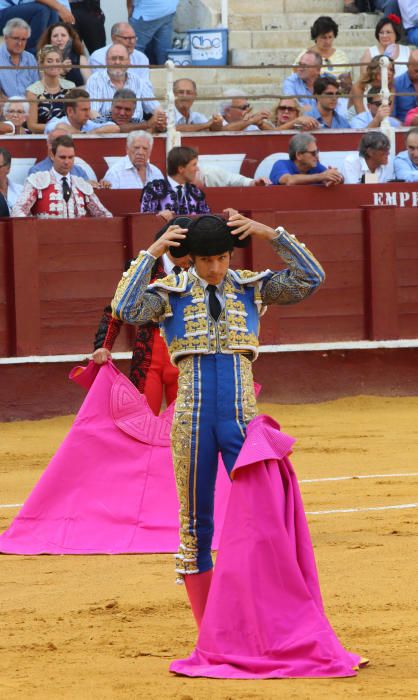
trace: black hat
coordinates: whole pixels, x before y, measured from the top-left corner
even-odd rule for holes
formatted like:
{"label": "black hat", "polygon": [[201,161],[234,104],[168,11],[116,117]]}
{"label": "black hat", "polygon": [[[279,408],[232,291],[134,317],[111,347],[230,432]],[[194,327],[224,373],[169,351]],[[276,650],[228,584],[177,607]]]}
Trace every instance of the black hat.
{"label": "black hat", "polygon": [[[171,225],[172,226],[176,225],[187,230],[193,221],[193,218],[189,216],[181,215],[180,216],[176,216],[167,223],[157,232],[155,236],[155,240],[159,239],[168,229]],[[184,239],[179,246],[172,246],[168,249],[172,257],[176,258],[180,258],[186,256],[189,252],[188,246],[185,247],[187,239]]]}
{"label": "black hat", "polygon": [[194,255],[219,255],[228,251],[232,251],[234,247],[246,247],[249,242],[249,237],[241,240],[236,236],[232,235],[231,230],[226,221],[223,217],[215,215],[202,215],[193,221],[188,230],[187,236],[183,244],[187,249],[186,254],[188,252]]}

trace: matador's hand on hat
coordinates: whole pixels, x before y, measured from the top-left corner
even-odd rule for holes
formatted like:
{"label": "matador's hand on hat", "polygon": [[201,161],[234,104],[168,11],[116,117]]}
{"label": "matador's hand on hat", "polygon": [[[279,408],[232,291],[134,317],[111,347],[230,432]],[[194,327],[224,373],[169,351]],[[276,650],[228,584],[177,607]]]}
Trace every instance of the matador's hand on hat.
{"label": "matador's hand on hat", "polygon": [[164,254],[169,247],[178,247],[185,237],[187,230],[176,225],[168,227],[166,231],[148,248],[148,252],[156,258],[157,258]]}
{"label": "matador's hand on hat", "polygon": [[272,240],[277,237],[277,232],[270,227],[250,219],[238,213],[230,215],[227,224],[231,229],[231,234],[238,236],[241,240],[249,236],[255,236],[269,240]]}

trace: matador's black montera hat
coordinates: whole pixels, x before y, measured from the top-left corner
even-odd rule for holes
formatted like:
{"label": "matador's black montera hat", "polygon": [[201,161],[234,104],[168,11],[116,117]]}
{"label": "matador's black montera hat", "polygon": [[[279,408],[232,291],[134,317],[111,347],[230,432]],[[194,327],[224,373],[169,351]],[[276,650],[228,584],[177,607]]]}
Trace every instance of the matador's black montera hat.
{"label": "matador's black montera hat", "polygon": [[191,223],[187,225],[180,223],[179,219],[187,219],[190,217],[177,217],[170,222],[170,225],[176,224],[188,229],[185,239],[182,241],[180,246],[170,248],[170,252],[173,257],[182,257],[188,254],[202,256],[206,256],[219,255],[225,252],[231,252],[234,247],[246,247],[249,242],[249,237],[241,240],[236,236],[232,235],[230,227],[228,227],[226,221],[222,216],[205,214],[191,220]]}

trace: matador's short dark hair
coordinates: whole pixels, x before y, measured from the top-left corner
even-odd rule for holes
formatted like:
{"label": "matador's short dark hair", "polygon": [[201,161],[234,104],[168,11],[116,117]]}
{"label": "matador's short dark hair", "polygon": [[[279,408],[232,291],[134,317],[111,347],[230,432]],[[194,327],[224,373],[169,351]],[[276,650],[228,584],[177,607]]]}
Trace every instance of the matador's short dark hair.
{"label": "matador's short dark hair", "polygon": [[185,167],[189,162],[198,157],[198,152],[192,148],[184,146],[175,147],[170,150],[167,157],[167,174],[170,176],[177,175],[179,167]]}

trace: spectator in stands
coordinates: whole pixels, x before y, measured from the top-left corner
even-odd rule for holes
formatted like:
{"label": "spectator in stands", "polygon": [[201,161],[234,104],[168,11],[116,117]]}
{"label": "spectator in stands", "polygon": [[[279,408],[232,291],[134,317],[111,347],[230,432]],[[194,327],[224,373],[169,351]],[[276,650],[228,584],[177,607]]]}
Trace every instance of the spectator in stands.
{"label": "spectator in stands", "polygon": [[220,103],[220,113],[223,118],[223,130],[234,131],[258,131],[261,129],[271,129],[271,124],[267,121],[269,117],[269,112],[264,110],[253,113],[245,92],[232,88],[224,92],[225,99]]}
{"label": "spectator in stands", "polygon": [[[393,165],[389,158],[390,144],[386,135],[380,132],[375,132],[371,131],[363,135],[360,141],[359,148],[359,154],[350,154],[345,158],[343,168],[344,180],[346,184],[357,184],[376,180],[381,183],[386,182],[393,178]],[[375,175],[373,179],[370,174]]]}
{"label": "spectator in stands", "polygon": [[392,14],[399,16],[400,12],[398,0],[372,0],[371,2],[373,9],[383,13],[386,17]]}
{"label": "spectator in stands", "polygon": [[12,96],[4,105],[3,112],[6,121],[13,124],[14,128],[14,135],[24,135],[30,133],[29,129],[27,127],[27,122],[29,115],[29,104],[22,96]]}
{"label": "spectator in stands", "polygon": [[105,45],[106,41],[106,35],[104,26],[105,22],[105,16],[101,9],[100,0],[70,0],[71,9],[75,18],[75,28],[80,37],[87,47],[89,54],[91,54],[96,50]]}
{"label": "spectator in stands", "polygon": [[[167,117],[164,111],[157,109],[149,119],[142,121],[134,118],[135,109],[137,100],[134,92],[127,88],[122,88],[121,90],[117,90],[113,96],[109,118],[113,122],[119,126],[121,133],[126,133],[138,130],[147,130],[153,133],[160,133],[166,131],[167,121]],[[94,120],[98,124],[103,123],[107,121],[106,117],[99,117]]]}
{"label": "spectator in stands", "polygon": [[[38,172],[45,171],[50,171],[53,165],[52,143],[59,137],[68,134],[69,125],[61,124],[48,134],[46,139],[47,149],[47,157],[33,165],[29,170],[28,175]],[[87,180],[90,178],[82,167],[74,163],[70,171],[70,174],[81,178]]]}
{"label": "spectator in stands", "polygon": [[[354,106],[356,113],[362,113],[365,109],[365,96],[370,88],[375,87],[381,89],[381,73],[380,60],[381,56],[375,56],[366,67],[366,73],[357,81],[353,84],[352,91],[352,97],[350,101]],[[394,81],[394,65],[393,60],[389,58],[388,79],[389,90],[393,91]]]}
{"label": "spectator in stands", "polygon": [[[128,70],[129,62],[129,54],[125,46],[121,44],[112,44],[106,54],[106,62],[110,66],[105,70],[95,70],[87,82],[86,88],[92,98],[92,109],[100,115],[105,117],[109,116],[112,100],[116,91],[125,88],[133,90],[138,98],[134,114],[135,119],[143,120],[144,112],[151,114],[161,106],[155,100],[152,89],[149,84],[142,81],[133,70]],[[104,103],[98,100],[105,100]],[[141,98],[145,98],[144,103]]]}
{"label": "spectator in stands", "polygon": [[389,105],[383,105],[382,100],[381,89],[377,87],[372,87],[367,94],[367,110],[356,115],[352,120],[350,124],[351,128],[356,129],[375,129],[380,127],[383,120],[387,117],[391,125],[396,128],[402,125],[398,120],[391,116],[393,109],[394,100],[392,96],[389,99]]}
{"label": "spectator in stands", "polygon": [[194,182],[195,185],[200,188],[209,187],[237,187],[260,186],[264,186],[272,184],[269,178],[261,177],[256,179],[247,177],[238,173],[232,173],[222,167],[216,166],[208,166],[200,162],[198,168]]}
{"label": "spectator in stands", "polygon": [[175,98],[176,120],[176,127],[178,131],[186,132],[191,131],[201,131],[205,130],[216,131],[222,130],[223,124],[223,120],[221,114],[214,114],[210,120],[201,113],[192,111],[192,107],[197,95],[197,90],[196,83],[190,79],[179,79],[174,82],[173,90]]}
{"label": "spectator in stands", "polygon": [[149,60],[147,56],[142,52],[135,49],[136,37],[135,33],[129,23],[125,22],[118,22],[111,27],[111,43],[95,51],[89,58],[89,64],[94,66],[106,64],[106,57],[107,51],[111,48],[112,44],[120,44],[124,45],[128,52],[130,64],[136,66],[142,66],[135,68],[135,74],[140,77],[143,81],[150,82]]}
{"label": "spectator in stands", "polygon": [[129,21],[136,35],[137,40],[136,45],[137,50],[142,51],[146,54],[152,64],[163,65],[166,61],[168,52],[172,46],[173,23],[178,3],[178,0],[127,0],[127,5]]}
{"label": "spectator in stands", "polygon": [[416,0],[398,0],[399,4],[400,12],[409,43],[418,46],[418,4]]}
{"label": "spectator in stands", "polygon": [[356,14],[360,12],[360,11],[356,4],[355,0],[344,0],[344,13],[354,13]]}
{"label": "spectator in stands", "polygon": [[164,215],[168,212],[173,212],[177,214],[202,214],[210,211],[205,199],[204,193],[197,187],[193,183],[196,177],[198,166],[198,153],[190,147],[175,147],[170,150],[167,159],[167,178],[156,180],[146,185],[142,193],[141,212],[160,212]]}
{"label": "spectator in stands", "polygon": [[118,126],[114,123],[110,121],[99,125],[89,118],[91,109],[90,96],[88,92],[81,88],[74,88],[66,94],[65,117],[58,119],[52,119],[45,125],[45,133],[49,133],[59,124],[68,124],[70,133],[85,133],[94,134],[117,133],[120,131]]}
{"label": "spectator in stands", "polygon": [[298,130],[307,131],[320,128],[317,120],[311,116],[304,115],[302,107],[297,98],[287,97],[282,97],[272,111],[271,116],[271,127],[279,131],[296,129]]}
{"label": "spectator in stands", "polygon": [[[8,97],[14,95],[25,94],[27,87],[38,79],[38,72],[36,66],[36,61],[33,55],[25,50],[26,43],[31,34],[31,30],[29,26],[23,19],[17,18],[9,20],[3,29],[4,42],[0,47],[0,66],[6,69],[0,69],[0,89],[3,94]],[[25,70],[12,70],[13,67],[25,68]]]}
{"label": "spectator in stands", "polygon": [[407,114],[404,122],[405,126],[418,126],[418,107],[415,108],[410,110]]}
{"label": "spectator in stands", "polygon": [[[417,99],[416,94],[418,91],[418,49],[414,49],[411,53],[408,63],[407,71],[394,80],[394,86],[395,93],[394,116],[402,122],[404,122],[408,112],[417,106]],[[398,93],[408,93],[403,95]]]}
{"label": "spectator in stands", "polygon": [[61,22],[57,22],[47,28],[41,37],[38,43],[38,52],[46,45],[51,45],[59,49],[63,55],[63,63],[62,74],[65,79],[74,83],[76,87],[84,85],[90,74],[90,72],[86,67],[88,63],[82,44],[80,37],[72,25]]}
{"label": "spectator in stands", "polygon": [[27,39],[27,50],[31,53],[35,54],[38,40],[45,28],[57,21],[61,18],[63,22],[74,23],[74,17],[71,12],[67,0],[56,0],[52,3],[48,0],[0,0],[0,32],[9,20],[19,19],[24,20],[26,24],[32,28]]}
{"label": "spectator in stands", "polygon": [[28,176],[21,194],[17,200],[12,211],[13,216],[23,217],[32,215],[41,218],[77,218],[89,215],[95,217],[111,217],[112,215],[102,204],[94,193],[92,185],[83,179],[72,175],[70,171],[74,164],[75,152],[73,140],[68,134],[58,137],[51,146],[53,167],[47,172],[38,172]]}
{"label": "spectator in stands", "polygon": [[126,145],[126,149],[127,155],[121,158],[109,168],[104,177],[105,180],[110,183],[113,189],[131,189],[142,188],[147,184],[155,180],[162,180],[164,177],[160,169],[151,163],[150,160],[153,144],[153,138],[150,133],[142,131],[134,131],[128,134]]}
{"label": "spectator in stands", "polygon": [[343,129],[350,128],[350,123],[340,114],[336,110],[339,94],[339,86],[337,80],[331,76],[321,76],[315,82],[313,88],[317,103],[308,114],[319,122],[320,128]]}
{"label": "spectator in stands", "polygon": [[399,153],[394,160],[394,172],[396,179],[403,180],[409,182],[418,182],[418,127],[414,127],[407,132],[406,139],[406,150]]}
{"label": "spectator in stands", "polygon": [[410,48],[399,43],[401,36],[400,18],[394,15],[380,19],[375,28],[376,45],[366,49],[360,58],[360,62],[365,64],[361,66],[361,74],[363,77],[366,73],[367,64],[376,56],[387,55],[395,62],[395,77],[397,77],[407,70],[406,64],[409,58],[410,52]]}
{"label": "spectator in stands", "polygon": [[47,122],[54,118],[60,118],[65,116],[64,104],[61,100],[65,98],[69,90],[75,87],[74,83],[61,77],[62,53],[57,47],[45,45],[38,53],[38,61],[41,79],[27,87],[26,96],[30,103],[29,108],[28,127],[32,133],[43,133]]}
{"label": "spectator in stands", "polygon": [[270,174],[270,179],[272,184],[281,185],[289,185],[322,184],[327,187],[343,183],[343,176],[336,168],[326,167],[319,163],[317,144],[315,138],[311,134],[301,133],[294,136],[290,139],[289,146],[289,160],[279,160],[274,164]]}
{"label": "spectator in stands", "polygon": [[[307,49],[317,53],[322,57],[322,63],[321,74],[325,73],[328,75],[332,75],[337,78],[343,73],[350,72],[350,67],[347,55],[343,50],[339,49],[334,46],[334,41],[338,35],[338,25],[330,16],[321,16],[316,19],[311,28],[310,33],[315,45]],[[298,65],[305,51],[302,51],[297,57],[294,65]]]}
{"label": "spectator in stands", "polygon": [[15,183],[11,180],[9,175],[11,167],[11,155],[9,151],[4,148],[0,148],[0,192],[4,197],[7,203],[10,212],[21,192],[24,187],[17,183]]}
{"label": "spectator in stands", "polygon": [[301,104],[311,109],[315,103],[313,96],[313,87],[315,80],[319,77],[322,64],[322,58],[318,53],[312,50],[307,50],[301,57],[295,72],[283,81],[282,91],[284,95],[289,95],[296,96]]}

